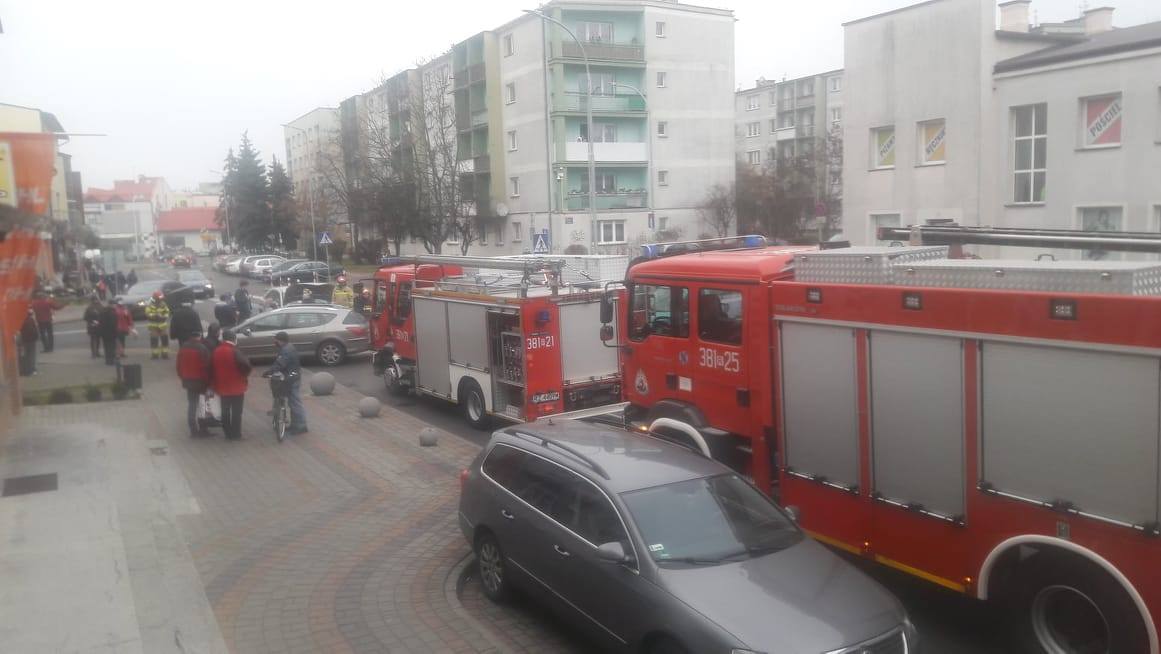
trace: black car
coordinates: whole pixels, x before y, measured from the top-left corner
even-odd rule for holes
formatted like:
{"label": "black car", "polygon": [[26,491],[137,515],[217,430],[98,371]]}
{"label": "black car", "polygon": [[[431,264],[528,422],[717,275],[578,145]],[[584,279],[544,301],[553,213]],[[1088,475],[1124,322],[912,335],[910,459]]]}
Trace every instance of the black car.
{"label": "black car", "polygon": [[313,261],[305,261],[271,275],[270,282],[271,286],[283,286],[295,282],[305,282],[330,281],[345,271],[338,265],[329,266],[325,262]]}
{"label": "black car", "polygon": [[207,278],[201,270],[197,269],[190,269],[177,272],[177,280],[183,284],[192,288],[195,297],[200,298],[210,298],[214,297],[214,287],[212,281]]}
{"label": "black car", "polygon": [[163,293],[166,301],[171,310],[184,302],[193,302],[195,289],[175,280],[146,280],[132,286],[123,294],[116,297],[129,308],[134,320],[145,320],[145,307],[151,301],[153,293],[159,291]]}

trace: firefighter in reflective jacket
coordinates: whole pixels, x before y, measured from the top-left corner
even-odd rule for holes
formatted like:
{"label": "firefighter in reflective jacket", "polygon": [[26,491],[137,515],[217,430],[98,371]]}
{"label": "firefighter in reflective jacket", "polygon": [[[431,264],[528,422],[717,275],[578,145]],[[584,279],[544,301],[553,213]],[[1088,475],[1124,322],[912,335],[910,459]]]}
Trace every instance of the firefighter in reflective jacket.
{"label": "firefighter in reflective jacket", "polygon": [[347,278],[343,275],[339,275],[335,280],[337,284],[332,293],[332,303],[349,309],[353,308],[354,294],[349,286],[347,286]]}
{"label": "firefighter in reflective jacket", "polygon": [[154,293],[151,300],[145,307],[145,311],[150,339],[151,353],[151,359],[169,359],[169,333],[168,324],[170,317],[170,310],[168,305],[165,301],[162,293],[159,291]]}

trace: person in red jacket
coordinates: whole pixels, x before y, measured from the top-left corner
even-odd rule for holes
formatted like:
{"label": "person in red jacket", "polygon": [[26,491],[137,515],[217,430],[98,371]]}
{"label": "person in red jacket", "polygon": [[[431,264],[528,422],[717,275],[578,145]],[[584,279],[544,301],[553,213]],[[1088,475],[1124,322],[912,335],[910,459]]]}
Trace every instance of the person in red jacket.
{"label": "person in red jacket", "polygon": [[226,438],[233,440],[241,439],[241,421],[244,402],[244,395],[248,387],[248,376],[252,368],[248,359],[236,346],[236,335],[230,328],[221,332],[221,342],[214,350],[211,357],[211,366],[212,387],[221,399],[221,422]]}
{"label": "person in red jacket", "polygon": [[38,292],[30,304],[34,313],[38,326],[43,352],[52,352],[54,348],[53,322],[54,312],[65,307],[46,292]]}
{"label": "person in red jacket", "polygon": [[191,437],[196,437],[209,435],[208,431],[197,419],[198,406],[202,396],[209,388],[211,368],[211,355],[198,334],[186,339],[182,344],[176,360],[177,373],[187,394],[187,420]]}
{"label": "person in red jacket", "polygon": [[136,334],[135,326],[131,311],[123,303],[120,299],[114,300],[117,319],[117,358],[125,358],[126,339],[129,334]]}

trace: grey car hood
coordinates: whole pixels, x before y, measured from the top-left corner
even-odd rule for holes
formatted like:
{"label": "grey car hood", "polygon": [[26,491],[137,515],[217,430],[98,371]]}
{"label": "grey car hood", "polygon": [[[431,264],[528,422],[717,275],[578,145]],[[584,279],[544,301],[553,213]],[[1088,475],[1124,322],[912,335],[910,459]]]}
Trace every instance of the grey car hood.
{"label": "grey car hood", "polygon": [[776,654],[817,654],[855,644],[884,633],[901,624],[904,614],[898,601],[876,582],[814,541],[807,539],[785,550],[748,560],[704,567],[662,567],[660,574],[661,583],[678,598],[713,621],[754,650]]}

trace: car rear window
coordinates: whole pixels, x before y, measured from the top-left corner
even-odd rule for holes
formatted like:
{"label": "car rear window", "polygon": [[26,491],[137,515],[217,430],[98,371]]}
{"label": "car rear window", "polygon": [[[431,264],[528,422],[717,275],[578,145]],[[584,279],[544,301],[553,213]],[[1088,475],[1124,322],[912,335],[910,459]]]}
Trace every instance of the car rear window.
{"label": "car rear window", "polygon": [[343,325],[366,325],[367,321],[364,315],[354,311],[350,311],[343,320]]}

